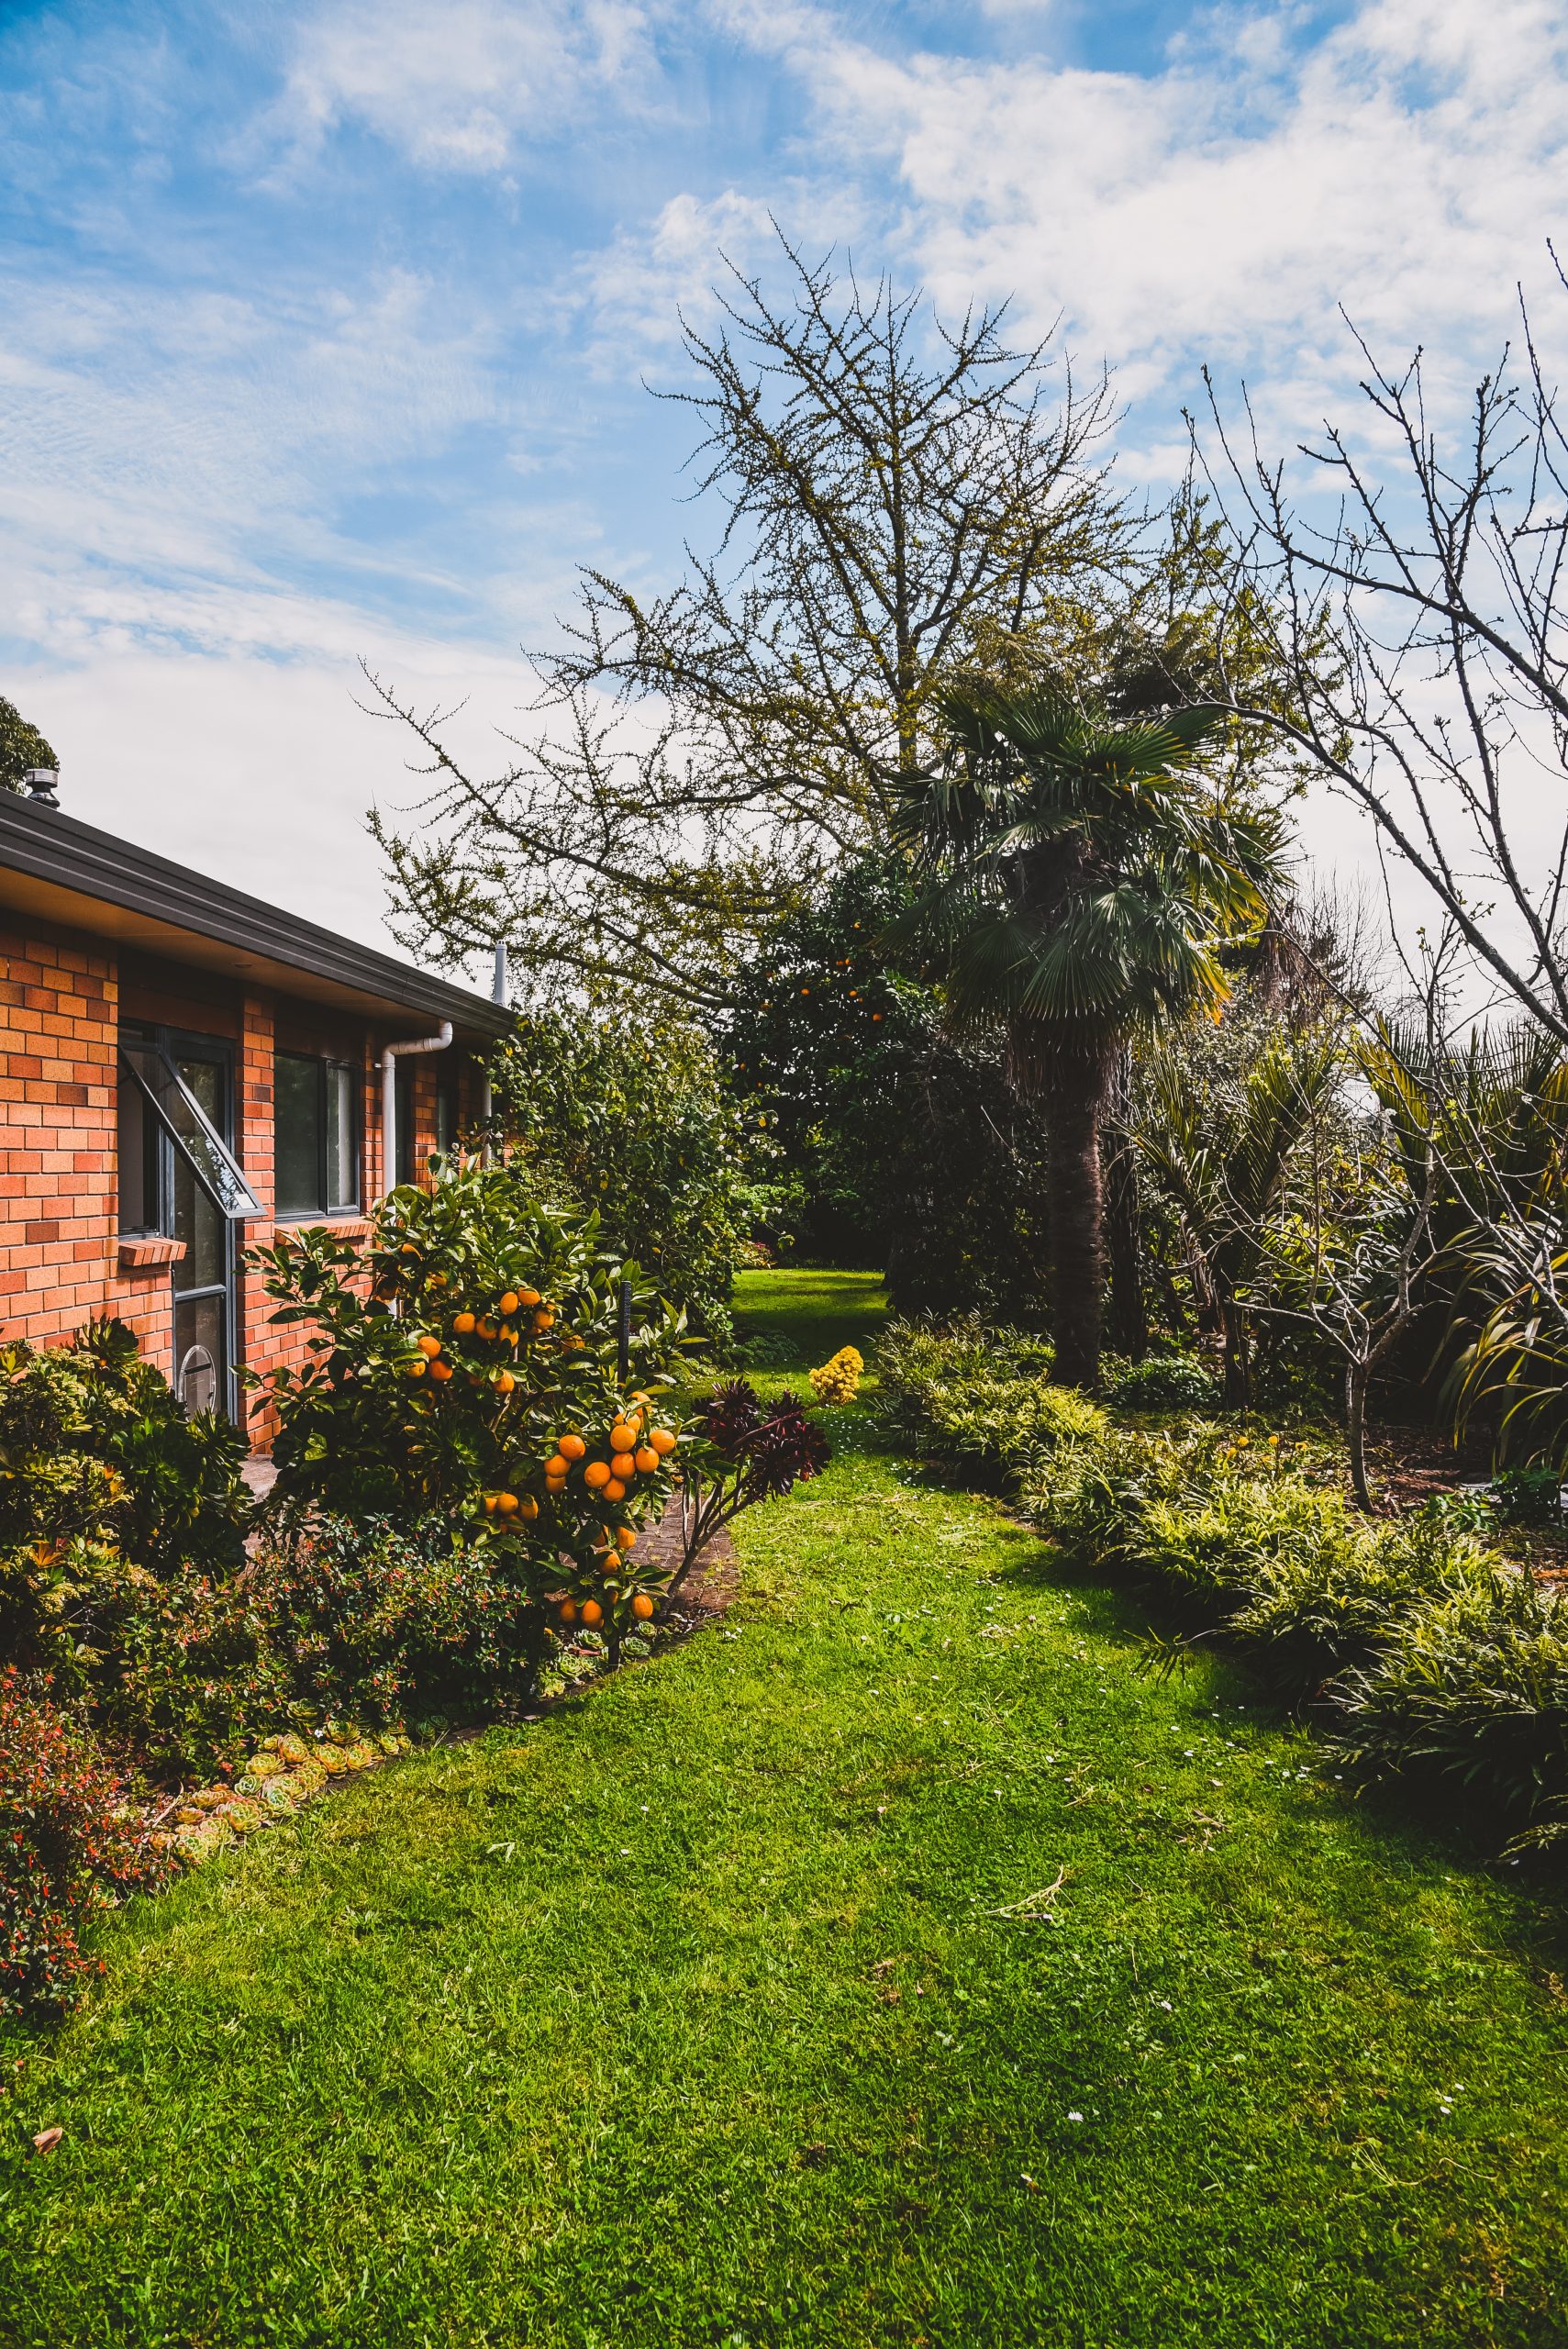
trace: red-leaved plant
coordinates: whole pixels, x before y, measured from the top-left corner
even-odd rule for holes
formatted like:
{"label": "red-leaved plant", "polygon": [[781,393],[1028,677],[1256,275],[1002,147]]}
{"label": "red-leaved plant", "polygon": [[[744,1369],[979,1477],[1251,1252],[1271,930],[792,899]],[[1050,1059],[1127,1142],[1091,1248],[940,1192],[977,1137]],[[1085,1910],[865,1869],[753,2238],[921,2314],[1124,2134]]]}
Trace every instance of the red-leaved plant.
{"label": "red-leaved plant", "polygon": [[763,1500],[779,1497],[819,1474],[831,1454],[822,1430],[808,1419],[802,1398],[787,1392],[764,1405],[749,1381],[740,1380],[722,1385],[698,1408],[683,1439],[681,1487],[682,1542],[680,1559],[663,1598],[666,1608],[715,1534],[745,1509]]}
{"label": "red-leaved plant", "polygon": [[80,1932],[92,1916],[133,1891],[156,1889],[173,1871],[170,1856],[150,1841],[128,1804],[125,1789],[83,1733],[55,1708],[28,1692],[13,1666],[0,1672],[0,2016],[68,2012],[88,1979],[104,1969],[80,1948]]}

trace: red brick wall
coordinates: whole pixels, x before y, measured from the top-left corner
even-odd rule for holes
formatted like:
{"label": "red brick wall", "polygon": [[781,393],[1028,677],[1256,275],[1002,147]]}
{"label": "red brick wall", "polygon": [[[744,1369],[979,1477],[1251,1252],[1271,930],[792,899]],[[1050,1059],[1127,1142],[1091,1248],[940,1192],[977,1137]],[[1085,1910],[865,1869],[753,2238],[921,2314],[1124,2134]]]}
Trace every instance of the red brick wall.
{"label": "red brick wall", "polygon": [[[121,1016],[233,1039],[236,1052],[236,1152],[263,1211],[236,1234],[239,1248],[269,1243],[290,1225],[273,1225],[273,1057],[277,1043],[358,1060],[363,1068],[361,1199],[369,1205],[382,1194],[380,1051],[387,1038],[340,1014],[265,994],[243,994],[216,974],[127,957],[122,970],[100,942],[79,933],[0,920],[0,1337],[60,1343],[95,1314],[115,1313],[135,1330],[146,1355],[172,1374],[172,1301],[168,1245],[118,1243],[116,1028]],[[239,1264],[237,1359],[260,1372],[307,1359],[305,1328],[273,1329],[260,1276]],[[438,1059],[432,1054],[412,1062],[417,1165],[435,1146]],[[460,1116],[478,1116],[477,1077],[464,1069],[460,1090]],[[266,1408],[249,1420],[253,1442],[264,1449],[274,1430]],[[365,1222],[358,1218],[342,1228],[361,1233]]]}

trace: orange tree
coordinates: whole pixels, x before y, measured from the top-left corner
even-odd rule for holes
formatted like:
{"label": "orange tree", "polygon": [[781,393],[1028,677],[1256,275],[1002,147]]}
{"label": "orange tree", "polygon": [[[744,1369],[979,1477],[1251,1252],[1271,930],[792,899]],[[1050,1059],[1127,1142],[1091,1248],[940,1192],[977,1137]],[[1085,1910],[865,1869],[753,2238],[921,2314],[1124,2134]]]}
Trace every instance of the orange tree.
{"label": "orange tree", "polygon": [[[280,1322],[308,1325],[304,1369],[279,1368],[261,1382],[279,1418],[273,1451],[280,1502],[356,1516],[444,1517],[459,1535],[489,1548],[530,1597],[560,1598],[562,1620],[618,1632],[652,1616],[661,1573],[632,1554],[639,1527],[660,1519],[672,1490],[681,1430],[669,1397],[690,1347],[684,1319],[643,1286],[636,1264],[602,1249],[597,1215],[550,1211],[529,1197],[516,1169],[442,1163],[431,1191],[400,1187],[377,1207],[368,1248],[315,1226],[254,1252]],[[620,1356],[622,1283],[632,1308],[624,1378]]]}

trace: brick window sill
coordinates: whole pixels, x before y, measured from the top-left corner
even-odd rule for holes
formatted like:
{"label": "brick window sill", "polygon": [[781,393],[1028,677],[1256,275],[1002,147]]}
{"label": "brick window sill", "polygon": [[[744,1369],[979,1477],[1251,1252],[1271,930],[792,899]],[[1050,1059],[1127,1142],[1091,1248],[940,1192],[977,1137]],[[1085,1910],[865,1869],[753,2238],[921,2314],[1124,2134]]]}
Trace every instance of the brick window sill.
{"label": "brick window sill", "polygon": [[117,1244],[117,1260],[121,1272],[139,1272],[164,1269],[183,1259],[186,1252],[186,1243],[171,1238],[156,1236],[119,1238]]}

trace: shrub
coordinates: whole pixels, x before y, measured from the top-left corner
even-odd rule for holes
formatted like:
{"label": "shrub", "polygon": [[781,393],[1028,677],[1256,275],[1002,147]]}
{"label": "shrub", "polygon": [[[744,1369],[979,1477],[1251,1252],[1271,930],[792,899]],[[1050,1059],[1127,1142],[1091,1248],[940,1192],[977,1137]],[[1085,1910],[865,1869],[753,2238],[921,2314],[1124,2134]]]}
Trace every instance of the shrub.
{"label": "shrub", "polygon": [[1563,1482],[1555,1470],[1509,1468],[1496,1476],[1489,1489],[1489,1498],[1499,1519],[1506,1524],[1541,1529],[1564,1526],[1565,1520],[1562,1504]]}
{"label": "shrub", "polygon": [[172,1863],[145,1835],[127,1804],[124,1787],[104,1765],[89,1741],[64,1715],[27,1690],[13,1666],[0,1672],[0,2016],[68,2011],[97,1967],[83,1954],[79,1939],[85,1923],[115,1899],[164,1882]]}
{"label": "shrub", "polygon": [[847,1404],[854,1399],[865,1367],[863,1358],[853,1345],[843,1346],[824,1364],[808,1372],[809,1384],[818,1402],[836,1405]]}
{"label": "shrub", "polygon": [[937,1414],[978,1384],[999,1379],[1036,1385],[1047,1379],[1054,1358],[1049,1340],[1007,1328],[994,1328],[974,1315],[940,1321],[924,1319],[895,1319],[876,1338],[873,1358],[880,1381],[880,1415],[894,1438],[914,1446],[933,1442]]}
{"label": "shrub", "polygon": [[1110,1451],[1077,1464],[1068,1480],[1044,1496],[1044,1512],[1062,1543],[1084,1560],[1135,1575],[1174,1597],[1189,1615],[1256,1649],[1280,1680],[1305,1687],[1351,1662],[1364,1662],[1408,1615],[1461,1589],[1489,1584],[1497,1565],[1467,1532],[1429,1511],[1392,1524],[1371,1521],[1351,1508],[1342,1495],[1279,1463],[1273,1447],[1243,1445],[1212,1426],[1177,1437],[1127,1435]]}
{"label": "shrub", "polygon": [[1462,1786],[1469,1796],[1520,1826],[1551,1820],[1568,1799],[1568,1615],[1560,1598],[1521,1575],[1501,1571],[1475,1576],[1437,1603],[1405,1615],[1374,1662],[1346,1678],[1335,1695],[1342,1719],[1338,1740],[1351,1761],[1373,1775],[1428,1771]]}
{"label": "shrub", "polygon": [[[280,1320],[312,1324],[306,1371],[278,1370],[268,1383],[278,1414],[276,1511],[304,1502],[340,1515],[418,1520],[439,1512],[469,1542],[485,1529],[497,1565],[535,1600],[563,1590],[589,1622],[624,1630],[642,1610],[651,1570],[626,1557],[639,1524],[659,1519],[669,1498],[678,1428],[659,1418],[651,1397],[683,1363],[685,1322],[640,1286],[636,1267],[600,1249],[597,1217],[552,1213],[531,1205],[514,1168],[442,1167],[430,1193],[401,1188],[379,1205],[367,1255],[317,1227],[261,1254]],[[623,1279],[632,1296],[629,1371],[648,1383],[627,1393],[618,1375],[618,1325]]]}
{"label": "shrub", "polygon": [[1220,1380],[1202,1360],[1191,1354],[1153,1354],[1138,1363],[1113,1363],[1105,1367],[1101,1393],[1107,1403],[1128,1410],[1185,1409],[1211,1412],[1218,1408],[1221,1398]]}
{"label": "shrub", "polygon": [[711,1046],[696,1028],[665,1017],[655,1025],[637,1008],[606,1003],[587,1014],[524,1014],[495,1062],[494,1079],[498,1111],[516,1141],[518,1170],[533,1198],[599,1211],[609,1246],[641,1262],[658,1290],[684,1310],[718,1358],[728,1359],[734,1335],[729,1299],[748,1211],[743,1152],[735,1113],[725,1099]]}
{"label": "shrub", "polygon": [[544,1644],[544,1620],[531,1591],[519,1586],[505,1544],[488,1528],[465,1538],[442,1516],[406,1523],[318,1515],[281,1529],[261,1550],[251,1578],[256,1607],[265,1620],[270,1643],[288,1664],[292,1714],[305,1720],[368,1709],[384,1725],[400,1728],[408,1718],[442,1710],[471,1718],[532,1687]]}
{"label": "shrub", "polygon": [[696,1410],[684,1459],[681,1494],[683,1551],[668,1593],[673,1598],[713,1536],[747,1508],[786,1495],[797,1482],[809,1481],[821,1472],[830,1455],[827,1437],[808,1418],[802,1399],[788,1392],[763,1405],[751,1383],[740,1379],[720,1386]]}
{"label": "shrub", "polygon": [[236,1568],[243,1559],[250,1501],[239,1471],[246,1449],[243,1435],[225,1418],[211,1413],[188,1418],[160,1370],[139,1354],[134,1332],[116,1319],[91,1322],[66,1346],[37,1350],[20,1342],[0,1347],[0,1549],[85,1537],[114,1543],[133,1562],[162,1575],[192,1565]]}

